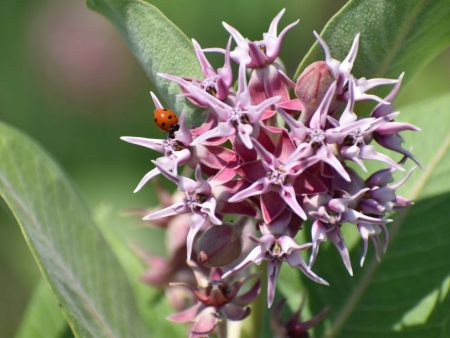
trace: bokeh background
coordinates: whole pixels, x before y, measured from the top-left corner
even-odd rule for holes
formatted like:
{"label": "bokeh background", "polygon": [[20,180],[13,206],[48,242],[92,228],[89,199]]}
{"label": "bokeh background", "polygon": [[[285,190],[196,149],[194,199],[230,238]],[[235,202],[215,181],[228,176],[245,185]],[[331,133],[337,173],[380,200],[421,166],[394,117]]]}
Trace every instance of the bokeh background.
{"label": "bokeh background", "polygon": [[[56,0],[3,0],[0,9],[0,119],[22,130],[38,141],[64,168],[86,200],[95,208],[100,205],[119,210],[147,206],[153,199],[151,189],[145,189],[137,195],[131,194],[134,186],[149,167],[151,156],[146,150],[123,143],[119,139],[120,135],[154,136],[161,135],[152,122],[153,106],[148,93],[152,88],[144,73],[110,23],[104,18],[88,9],[82,1]],[[257,38],[266,30],[271,19],[284,6],[288,10],[282,21],[283,26],[299,17],[302,23],[289,34],[281,54],[289,74],[293,75],[299,62],[314,41],[312,31],[321,30],[326,22],[346,1],[340,0],[232,0],[222,1],[200,0],[155,0],[151,2],[157,6],[190,37],[194,37],[205,47],[225,46],[227,36],[220,21],[227,21],[250,38]],[[35,287],[40,279],[40,274],[27,247],[19,229],[4,203],[0,201],[0,337],[9,338],[14,336]],[[450,91],[450,52],[446,51],[419,73],[401,93],[397,101],[397,106]]]}

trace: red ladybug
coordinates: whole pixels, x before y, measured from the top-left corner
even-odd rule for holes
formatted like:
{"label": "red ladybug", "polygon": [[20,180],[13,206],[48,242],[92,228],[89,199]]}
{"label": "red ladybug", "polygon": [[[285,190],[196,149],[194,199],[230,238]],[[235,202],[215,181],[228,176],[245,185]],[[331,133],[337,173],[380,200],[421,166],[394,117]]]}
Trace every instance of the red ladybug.
{"label": "red ladybug", "polygon": [[162,130],[166,132],[171,132],[175,129],[177,129],[178,123],[178,118],[174,113],[174,112],[168,109],[164,108],[159,108],[154,111],[154,120],[157,126]]}

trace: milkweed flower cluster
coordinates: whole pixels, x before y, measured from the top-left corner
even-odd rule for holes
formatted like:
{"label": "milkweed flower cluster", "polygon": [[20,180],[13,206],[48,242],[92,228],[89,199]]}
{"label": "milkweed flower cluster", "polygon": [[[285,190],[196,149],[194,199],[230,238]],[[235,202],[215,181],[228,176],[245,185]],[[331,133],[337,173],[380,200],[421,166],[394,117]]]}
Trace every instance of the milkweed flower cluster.
{"label": "milkweed flower cluster", "polygon": [[[123,137],[125,141],[158,151],[162,156],[152,161],[154,165],[137,186],[136,191],[141,189],[148,181],[161,174],[179,189],[161,209],[145,215],[143,220],[170,224],[182,221],[186,230],[180,232],[176,242],[185,250],[189,268],[195,265],[196,285],[189,287],[197,302],[186,311],[173,316],[172,320],[193,322],[190,337],[202,337],[212,333],[220,321],[244,319],[249,313],[248,305],[259,292],[259,282],[247,294],[239,295],[239,289],[253,265],[267,264],[268,274],[267,305],[271,306],[274,299],[277,277],[283,263],[301,271],[305,276],[320,284],[329,285],[325,279],[314,272],[314,264],[322,243],[328,241],[335,246],[349,274],[353,274],[349,253],[341,228],[353,226],[360,233],[363,245],[362,267],[371,239],[378,259],[387,248],[389,213],[412,203],[395,192],[407,179],[413,170],[405,171],[404,164],[408,159],[418,162],[410,152],[402,147],[401,131],[418,131],[414,125],[395,121],[399,114],[392,108],[392,102],[400,87],[403,74],[397,79],[360,79],[351,73],[357,54],[360,36],[356,35],[347,55],[341,62],[333,57],[326,43],[318,34],[314,33],[324,52],[325,60],[314,62],[294,81],[287,76],[278,57],[285,36],[299,21],[291,23],[278,34],[278,24],[284,13],[283,9],[274,19],[261,41],[250,41],[228,24],[223,25],[230,35],[226,48],[202,49],[194,39],[193,44],[204,78],[194,79],[171,74],[159,74],[165,79],[177,83],[187,100],[206,111],[206,118],[200,126],[188,126],[184,111],[176,112],[180,117],[172,132],[162,139]],[[180,262],[179,257],[153,267],[153,273],[147,273],[147,282],[159,282],[174,277]],[[221,53],[224,58],[223,68],[215,69],[205,56],[207,52]],[[376,105],[370,114],[362,115],[357,106],[358,101],[373,101]],[[370,91],[379,86],[391,86],[389,95],[380,97]],[[366,164],[369,160],[379,162],[383,169],[369,174]],[[297,243],[296,236],[300,231],[307,232],[312,242]],[[379,150],[384,148],[399,153],[399,159],[395,160]],[[164,108],[156,96],[152,93],[155,109]],[[394,172],[403,172],[403,179],[393,183]],[[155,273],[162,265],[165,277],[157,278]],[[322,318],[321,314],[308,323],[315,324]],[[204,270],[200,282],[198,276],[200,267]],[[233,62],[238,77],[233,79]],[[280,331],[281,320],[275,320]],[[242,245],[249,238],[251,245]]]}

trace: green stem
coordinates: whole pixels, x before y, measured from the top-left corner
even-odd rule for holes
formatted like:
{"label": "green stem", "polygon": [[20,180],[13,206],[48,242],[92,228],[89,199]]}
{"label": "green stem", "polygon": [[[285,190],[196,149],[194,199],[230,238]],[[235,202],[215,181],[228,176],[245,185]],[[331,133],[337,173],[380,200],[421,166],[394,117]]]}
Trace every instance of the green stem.
{"label": "green stem", "polygon": [[218,324],[217,329],[217,337],[220,338],[228,338],[227,325],[227,321],[226,319],[222,319]]}
{"label": "green stem", "polygon": [[262,329],[264,321],[265,309],[266,305],[267,283],[267,264],[263,262],[258,268],[261,278],[261,291],[259,295],[253,303],[251,307],[252,308],[251,319],[251,335],[249,336],[256,338],[260,338],[262,334]]}

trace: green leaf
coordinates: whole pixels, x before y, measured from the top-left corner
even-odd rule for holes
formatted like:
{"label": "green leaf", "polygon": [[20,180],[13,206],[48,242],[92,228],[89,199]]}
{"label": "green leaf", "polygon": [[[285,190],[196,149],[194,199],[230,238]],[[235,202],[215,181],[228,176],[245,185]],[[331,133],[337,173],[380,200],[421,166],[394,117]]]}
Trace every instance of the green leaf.
{"label": "green leaf", "polygon": [[22,321],[19,329],[15,337],[18,338],[56,338],[73,337],[69,328],[66,320],[63,315],[61,310],[58,306],[57,301],[51,290],[45,281],[40,281],[34,292],[31,300],[27,307],[26,312]]}
{"label": "green leaf", "polygon": [[121,208],[114,208],[105,204],[103,204],[96,208],[96,219],[103,234],[118,258],[129,279],[133,289],[138,307],[142,316],[152,329],[152,332],[155,337],[169,337],[173,338],[186,336],[186,331],[184,326],[169,321],[165,319],[168,315],[172,314],[177,311],[170,307],[165,298],[163,290],[157,290],[142,282],[140,278],[147,268],[142,261],[133,251],[130,244],[137,245],[136,236],[140,239],[146,238],[145,244],[150,248],[154,249],[160,246],[164,243],[164,239],[154,233],[153,229],[141,226],[138,228],[135,223],[135,218],[129,217],[126,218],[117,211]]}
{"label": "green leaf", "polygon": [[[352,73],[359,77],[384,77],[397,78],[404,70],[406,73],[405,82],[409,81],[412,77],[437,55],[448,47],[450,43],[450,6],[448,0],[351,0],[329,21],[321,33],[330,48],[332,56],[339,60],[343,60],[349,50],[356,33],[361,32],[360,46],[354,69]],[[322,48],[316,42],[302,61],[296,73],[296,78],[304,68],[314,61],[324,59]]]}
{"label": "green leaf", "polygon": [[[351,255],[355,276],[349,277],[333,246],[322,248],[313,270],[330,282],[331,286],[326,287],[305,281],[305,285],[308,290],[313,313],[316,313],[325,306],[331,306],[331,312],[326,325],[321,327],[316,337],[375,338],[397,338],[448,337],[450,333],[450,323],[448,319],[448,310],[450,306],[450,261],[448,257],[450,245],[450,227],[448,221],[450,198],[450,137],[450,115],[447,110],[450,105],[450,95],[415,104],[401,109],[400,120],[413,123],[422,128],[423,132],[405,134],[405,145],[414,147],[414,152],[423,164],[423,169],[416,171],[401,193],[415,201],[415,205],[398,214],[389,228],[391,240],[386,254],[380,264],[372,257],[367,260],[363,268],[357,267],[362,250],[360,240],[352,250]],[[369,251],[373,252],[373,246]]]}
{"label": "green leaf", "polygon": [[180,92],[178,85],[167,81],[156,75],[160,72],[189,77],[200,78],[201,74],[200,68],[191,43],[184,33],[153,5],[141,0],[87,0],[88,6],[92,9],[106,16],[113,22],[127,42],[131,50],[139,60],[149,77],[158,89],[158,93],[167,104],[178,111],[184,110],[190,114],[193,110],[192,106],[188,106],[183,98],[176,99],[176,95]]}
{"label": "green leaf", "polygon": [[148,335],[145,325],[139,316],[130,286],[122,269],[91,217],[89,211],[60,169],[44,151],[27,137],[10,127],[0,123],[0,193],[16,218],[39,267],[56,295],[70,326],[76,337],[131,337],[142,338]]}

